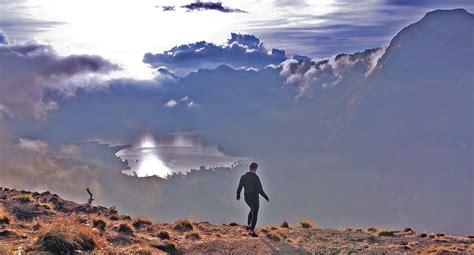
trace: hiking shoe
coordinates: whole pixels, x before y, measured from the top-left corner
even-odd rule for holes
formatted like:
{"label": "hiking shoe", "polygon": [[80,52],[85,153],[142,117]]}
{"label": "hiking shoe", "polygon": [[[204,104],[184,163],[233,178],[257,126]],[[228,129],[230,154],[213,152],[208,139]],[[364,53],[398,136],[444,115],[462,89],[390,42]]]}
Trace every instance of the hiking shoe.
{"label": "hiking shoe", "polygon": [[250,232],[249,235],[253,237],[258,237],[258,234],[254,231],[252,232]]}
{"label": "hiking shoe", "polygon": [[246,226],[245,228],[248,232],[250,230],[250,226]]}

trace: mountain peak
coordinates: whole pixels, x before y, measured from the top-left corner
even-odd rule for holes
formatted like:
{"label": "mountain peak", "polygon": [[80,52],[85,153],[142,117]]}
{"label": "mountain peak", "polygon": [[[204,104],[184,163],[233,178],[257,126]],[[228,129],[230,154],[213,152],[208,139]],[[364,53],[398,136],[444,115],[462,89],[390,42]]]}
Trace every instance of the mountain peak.
{"label": "mountain peak", "polygon": [[[389,62],[396,63],[404,62],[404,67],[414,70],[426,67],[426,63],[430,63],[437,62],[439,68],[448,68],[451,63],[456,63],[465,65],[469,65],[474,35],[474,15],[463,9],[455,9],[451,10],[436,10],[428,13],[420,20],[402,29],[390,42],[384,55],[379,62],[379,67],[388,64]],[[446,55],[450,57],[444,61],[437,61],[440,54]]]}

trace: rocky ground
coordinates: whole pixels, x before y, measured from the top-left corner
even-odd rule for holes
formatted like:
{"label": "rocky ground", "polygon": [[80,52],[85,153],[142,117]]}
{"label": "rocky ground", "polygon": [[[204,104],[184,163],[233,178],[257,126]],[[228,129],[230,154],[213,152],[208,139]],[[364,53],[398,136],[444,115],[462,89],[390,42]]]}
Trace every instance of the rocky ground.
{"label": "rocky ground", "polygon": [[99,206],[87,206],[64,200],[57,195],[49,192],[40,193],[0,188],[0,223],[4,223],[0,230],[0,254],[31,253],[45,252],[56,253],[72,253],[76,252],[156,254],[164,253],[179,254],[187,253],[200,254],[219,254],[223,253],[242,254],[294,254],[335,253],[412,253],[461,254],[474,253],[474,236],[449,236],[442,233],[420,233],[408,228],[400,230],[371,228],[367,229],[318,229],[312,221],[302,221],[296,226],[290,226],[284,223],[280,225],[261,227],[257,230],[259,237],[249,237],[243,226],[233,223],[221,225],[213,225],[206,222],[195,222],[190,219],[179,220],[173,223],[158,223],[146,217],[132,217],[118,213],[116,209]]}

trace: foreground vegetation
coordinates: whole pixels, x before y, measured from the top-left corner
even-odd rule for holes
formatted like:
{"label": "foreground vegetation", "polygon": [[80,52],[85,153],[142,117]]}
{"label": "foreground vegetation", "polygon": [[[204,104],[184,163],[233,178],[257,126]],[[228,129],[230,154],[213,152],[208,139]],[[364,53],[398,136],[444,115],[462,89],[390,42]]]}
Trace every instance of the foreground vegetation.
{"label": "foreground vegetation", "polygon": [[219,225],[213,225],[207,222],[197,222],[190,219],[184,219],[171,223],[159,223],[148,217],[132,217],[118,213],[117,209],[98,206],[81,205],[61,199],[58,195],[47,192],[41,193],[13,190],[2,188],[0,192],[0,222],[3,226],[0,230],[0,254],[12,254],[23,252],[73,253],[78,251],[108,253],[112,252],[150,254],[214,253],[225,252],[237,254],[256,254],[290,253],[309,254],[316,252],[328,253],[337,252],[349,253],[372,252],[376,253],[391,252],[414,252],[439,254],[452,253],[474,253],[474,236],[463,237],[449,236],[442,233],[425,233],[417,232],[408,227],[402,230],[369,228],[365,229],[352,228],[344,229],[318,229],[315,220],[302,219],[295,227],[285,221],[277,226],[260,227],[257,231],[260,237],[254,238],[247,235],[244,226],[234,223]]}

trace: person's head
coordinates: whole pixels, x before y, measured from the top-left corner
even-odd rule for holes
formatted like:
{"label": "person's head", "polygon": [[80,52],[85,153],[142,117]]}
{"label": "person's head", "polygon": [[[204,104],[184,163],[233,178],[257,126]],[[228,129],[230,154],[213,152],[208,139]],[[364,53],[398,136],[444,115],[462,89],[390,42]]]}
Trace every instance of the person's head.
{"label": "person's head", "polygon": [[249,166],[249,170],[252,172],[256,172],[258,167],[258,164],[254,162],[252,162]]}

